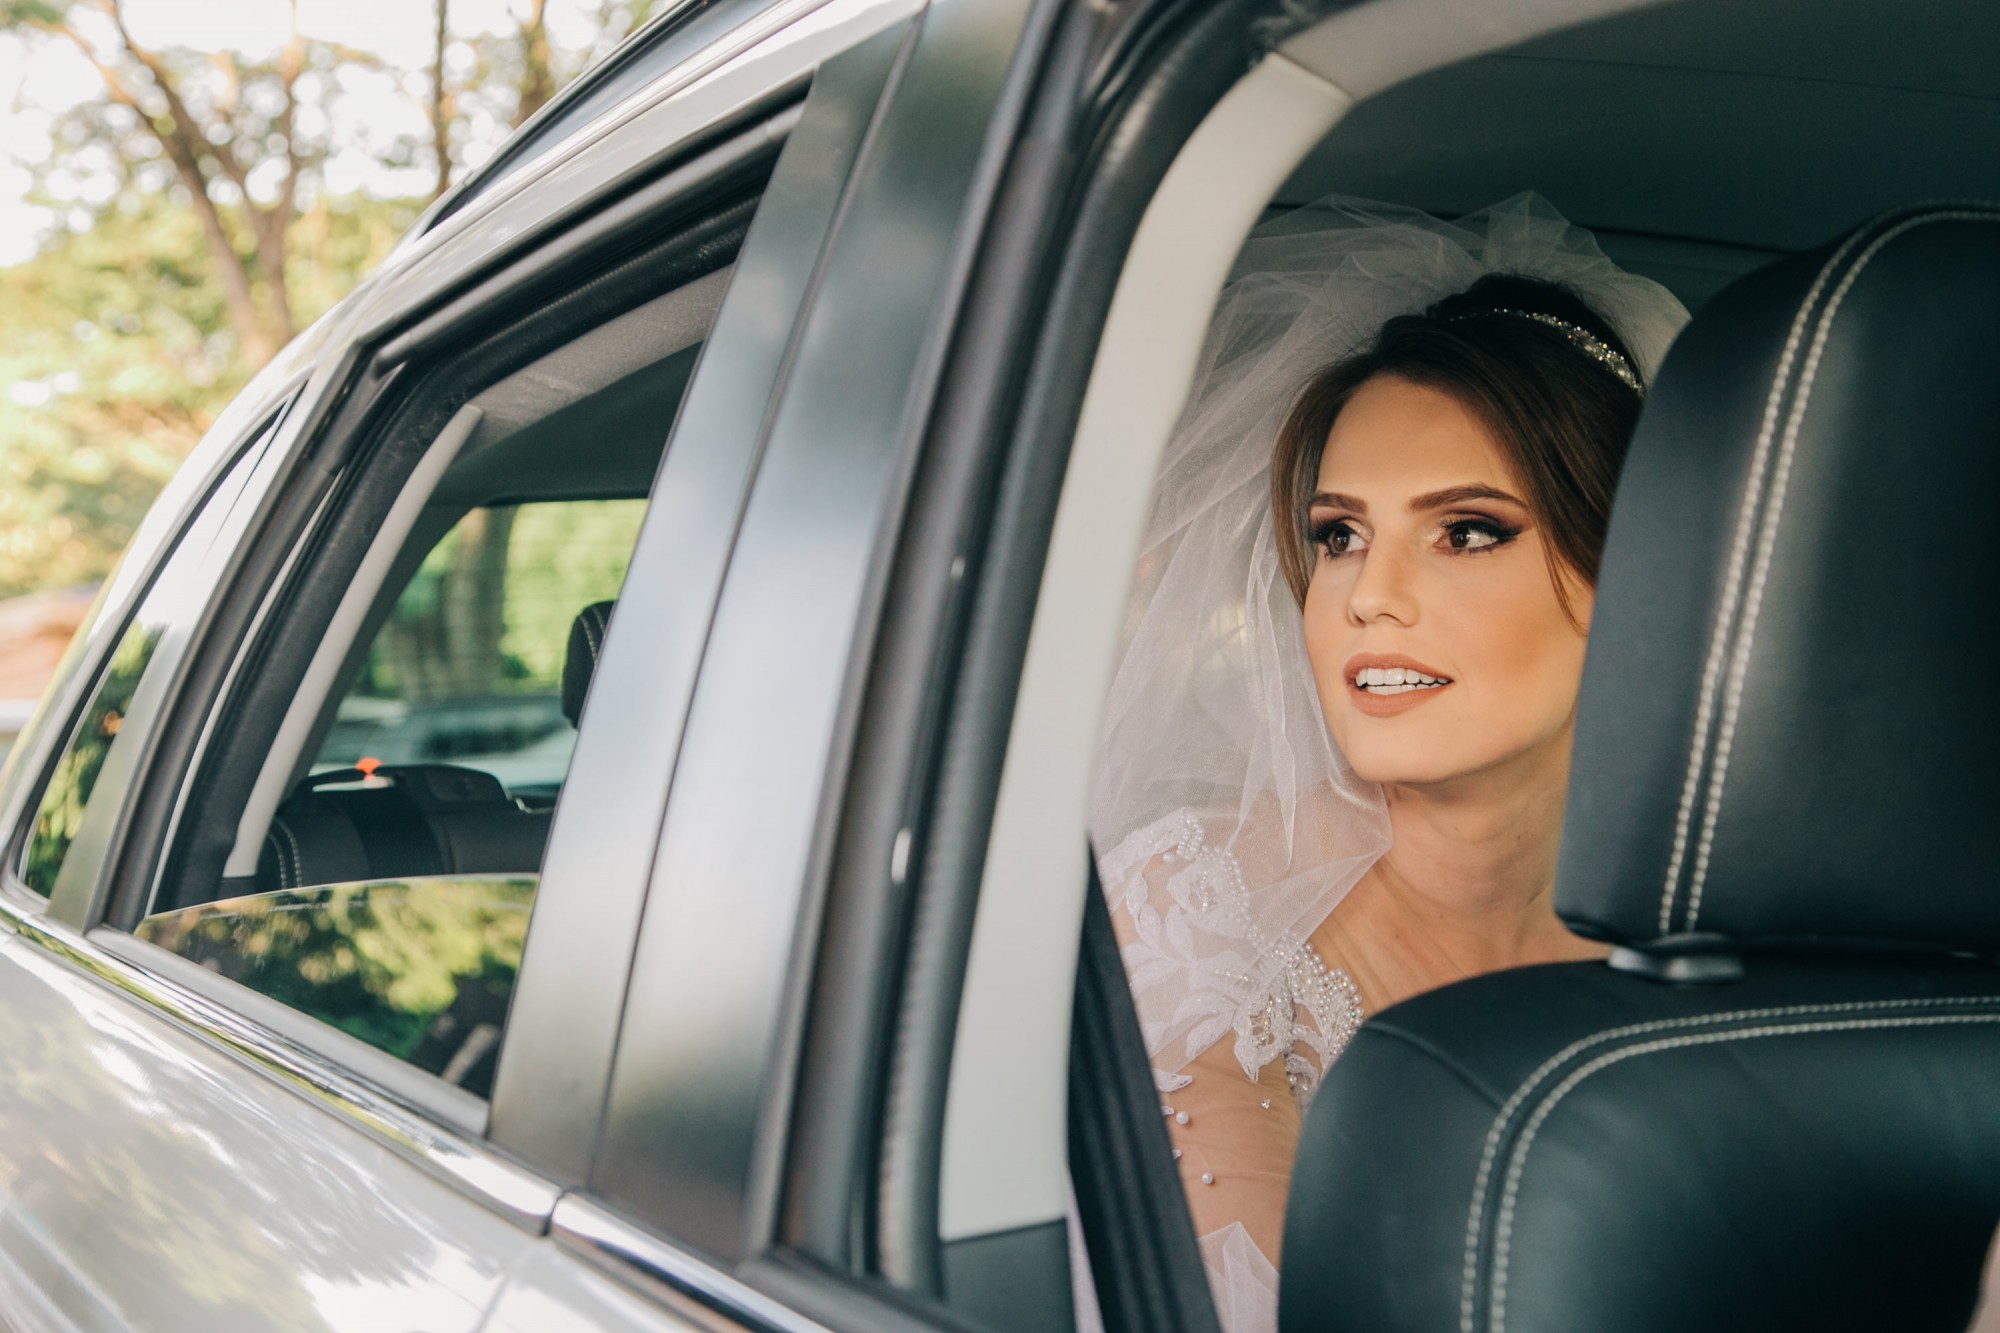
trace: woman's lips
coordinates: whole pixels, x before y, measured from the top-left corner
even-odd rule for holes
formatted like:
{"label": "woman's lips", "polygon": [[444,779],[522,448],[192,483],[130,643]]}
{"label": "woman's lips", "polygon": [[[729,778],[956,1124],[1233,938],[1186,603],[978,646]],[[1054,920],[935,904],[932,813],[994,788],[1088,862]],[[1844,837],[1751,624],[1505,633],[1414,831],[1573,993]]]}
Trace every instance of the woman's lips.
{"label": "woman's lips", "polygon": [[[1386,717],[1403,713],[1450,688],[1453,682],[1450,677],[1430,666],[1402,654],[1363,653],[1351,657],[1342,667],[1350,699],[1357,711],[1369,716]],[[1364,675],[1372,677],[1374,688],[1364,688],[1361,682]]]}
{"label": "woman's lips", "polygon": [[1385,695],[1374,693],[1356,686],[1350,678],[1347,688],[1349,702],[1357,712],[1374,717],[1391,717],[1418,707],[1448,691],[1452,686],[1448,684]]}

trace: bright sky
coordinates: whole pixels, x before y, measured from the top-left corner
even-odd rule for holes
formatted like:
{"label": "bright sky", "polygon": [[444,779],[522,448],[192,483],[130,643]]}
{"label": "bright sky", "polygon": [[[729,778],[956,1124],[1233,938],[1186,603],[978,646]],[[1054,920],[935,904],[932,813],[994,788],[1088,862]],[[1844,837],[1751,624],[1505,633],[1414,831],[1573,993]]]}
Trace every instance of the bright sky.
{"label": "bright sky", "polygon": [[[23,164],[44,160],[48,150],[51,117],[102,91],[98,73],[67,43],[36,42],[32,60],[27,41],[0,32],[0,266],[24,261],[56,219],[25,200],[31,179]],[[125,17],[136,41],[154,47],[181,46],[206,51],[235,50],[253,58],[270,54],[286,37],[285,0],[124,0]],[[423,0],[299,0],[300,25],[308,35],[376,53],[400,69],[416,71],[429,67],[435,10]],[[355,102],[369,121],[364,131],[385,137],[422,127],[422,109],[387,81]],[[387,194],[423,190],[421,170],[404,182],[379,167],[366,152],[328,163],[328,187],[338,191],[367,187]],[[515,29],[523,0],[449,0],[450,29],[455,37]],[[585,0],[550,0],[546,14],[552,40],[563,48],[588,45],[593,20]]]}

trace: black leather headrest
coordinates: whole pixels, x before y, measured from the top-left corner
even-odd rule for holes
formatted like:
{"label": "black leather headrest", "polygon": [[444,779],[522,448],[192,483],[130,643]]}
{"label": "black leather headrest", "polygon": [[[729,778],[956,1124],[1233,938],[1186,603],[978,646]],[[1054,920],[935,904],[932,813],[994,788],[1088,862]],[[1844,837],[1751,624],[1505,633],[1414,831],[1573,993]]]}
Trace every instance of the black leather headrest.
{"label": "black leather headrest", "polygon": [[594,671],[602,650],[615,601],[602,601],[587,606],[576,616],[571,626],[560,683],[560,707],[573,726],[578,724]]}
{"label": "black leather headrest", "polygon": [[2000,528],[1985,508],[2000,494],[2000,207],[1969,205],[1914,208],[1882,217],[1831,248],[1754,273],[1715,299],[1681,335],[1650,394],[1618,489],[1591,628],[1556,894],[1559,912],[1588,935],[1640,943],[1683,933],[1713,933],[1735,942],[1928,948],[2000,954],[2000,888],[1996,888],[1996,594]]}

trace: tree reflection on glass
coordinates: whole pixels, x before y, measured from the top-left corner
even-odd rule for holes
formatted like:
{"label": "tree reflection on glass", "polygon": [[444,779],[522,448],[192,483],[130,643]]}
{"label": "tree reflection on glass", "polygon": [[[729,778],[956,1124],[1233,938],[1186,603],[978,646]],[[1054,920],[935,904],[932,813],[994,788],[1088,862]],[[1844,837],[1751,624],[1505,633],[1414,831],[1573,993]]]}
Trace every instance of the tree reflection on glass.
{"label": "tree reflection on glass", "polygon": [[534,876],[445,876],[329,885],[224,900],[148,917],[134,932],[139,938],[169,950],[484,1097],[490,1094],[509,999],[520,962],[537,881]]}
{"label": "tree reflection on glass", "polygon": [[27,886],[46,897],[52,893],[63,862],[80,828],[98,777],[115,742],[145,670],[160,639],[160,628],[135,623],[121,639],[67,749],[59,760],[42,795],[23,861],[22,877]]}

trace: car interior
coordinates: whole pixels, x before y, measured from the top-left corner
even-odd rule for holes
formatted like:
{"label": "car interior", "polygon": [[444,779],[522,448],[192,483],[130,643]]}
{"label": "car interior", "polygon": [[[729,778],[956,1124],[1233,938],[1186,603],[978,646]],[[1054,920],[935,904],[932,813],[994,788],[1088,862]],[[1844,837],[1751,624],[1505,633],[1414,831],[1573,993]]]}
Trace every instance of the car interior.
{"label": "car interior", "polygon": [[[629,504],[601,561],[610,575],[570,591],[537,620],[543,660],[560,666],[529,686],[572,736],[644,505],[675,412],[729,274],[723,269],[611,320],[479,391],[456,414],[417,470],[436,469],[427,495],[406,487],[376,536],[367,571],[328,627],[253,789],[226,872],[233,881],[250,874],[259,891],[421,875],[536,872],[566,751],[555,755],[556,779],[509,783],[477,763],[481,737],[428,748],[474,752],[472,762],[375,762],[371,753],[342,768],[325,742],[405,594],[443,540],[473,516],[540,506],[576,506],[586,525],[568,540],[583,542],[608,525],[604,502]],[[475,615],[476,583],[448,577],[433,596],[446,602],[438,621]],[[396,726],[414,730],[419,721],[405,716],[367,739],[378,752],[393,751]],[[447,644],[418,642],[411,654],[446,656]],[[532,561],[556,561],[568,552],[526,551]],[[491,673],[497,678],[519,663],[502,659]],[[544,738],[535,727],[522,738],[531,744]]]}
{"label": "car interior", "polygon": [[[480,1097],[488,1094],[556,799],[670,427],[730,275],[725,266],[598,324],[465,396],[437,428],[412,441],[406,481],[340,511],[338,529],[364,538],[353,576],[293,662],[298,684],[263,712],[264,737],[254,772],[237,778],[236,814],[213,783],[215,816],[234,828],[220,877],[170,877],[134,934],[326,1021]],[[455,970],[452,983],[410,1012],[313,953],[350,960],[360,932],[383,920],[435,935],[433,960]],[[457,961],[469,921],[487,944]]]}
{"label": "car interior", "polygon": [[[1190,369],[1212,298],[1247,227],[1336,193],[1456,216],[1532,189],[1593,234],[1616,263],[1667,285],[1696,316],[1688,340],[1756,377],[1754,388],[1689,369],[1642,416],[1641,441],[1711,461],[1717,478],[1748,468],[1761,406],[1777,352],[1795,310],[1826,311],[1805,295],[1828,247],[1874,218],[1929,200],[1992,200],[2000,151],[2000,13],[1979,5],[1685,0],[1617,12],[1466,59],[1359,13],[1334,17],[1279,50],[1350,99],[1244,81],[1202,126],[1166,176],[1128,257],[1077,432],[1017,708],[982,896],[1049,911],[1050,828],[1074,824],[1088,787],[1088,718],[1075,709],[1074,680],[1107,678],[1120,595],[1099,573],[1146,510],[1153,466],[1179,404],[1158,407],[1160,366]],[[1519,1038],[1478,1024],[1479,998],[1441,995],[1403,1041],[1458,1053],[1483,1041],[1554,1060],[1569,1042],[1627,1022],[1754,1027],[1742,1014],[1795,1004],[1903,1005],[1942,1025],[1980,1009],[1921,1053],[1907,1076],[1937,1099],[1918,1108],[1856,1098],[1833,1071],[1905,1055],[1867,1042],[1801,1055],[1734,1046],[1675,1093],[1683,1116],[1755,1122],[1758,1099],[1785,1124],[1804,1123],[1810,1097],[1870,1120],[1899,1163],[1938,1185],[1920,1207],[1880,1182],[1858,1140],[1823,1139],[1827,1184],[1766,1138],[1676,1141],[1710,1194],[1738,1211],[1704,1215],[1666,1180],[1620,1162],[1582,1131],[1564,1144],[1535,1227],[1494,1203],[1468,1236],[1465,1187],[1495,1168],[1479,1149],[1505,1093],[1455,1101],[1408,1050],[1357,1057],[1336,1111],[1320,1111],[1295,1168],[1282,1328],[1768,1326],[1965,1328],[2000,1205],[1989,1188],[1991,1147],[1961,1119],[1990,1104],[1990,969],[1961,959],[1994,954],[1983,912],[1953,893],[1898,920],[1808,898],[1795,877],[1813,857],[1801,847],[1794,865],[1777,849],[1734,881],[1741,912],[1674,922],[1703,940],[1634,952],[1623,1010],[1612,1017],[1584,994],[1506,1001],[1555,1005],[1542,1030]],[[1201,1272],[1184,1226],[1133,1241],[1135,1212],[1182,1208],[1159,1114],[1094,888],[1089,891],[1071,1063],[954,1071],[945,1142],[945,1230],[965,1235],[1032,1212],[1024,1173],[1002,1182],[1003,1142],[1031,1157],[1031,1131],[1007,1128],[1001,1086],[1069,1078],[1075,1204],[1108,1327],[1207,1327],[1200,1282],[1160,1291],[1128,1259],[1147,1243]],[[1647,947],[1663,930],[1618,897],[1631,873],[1608,851],[1624,826],[1606,812],[1607,830],[1566,833],[1561,908],[1579,930]],[[1690,616],[1672,669],[1626,656],[1586,678],[1586,725],[1644,709],[1590,682],[1699,665],[1707,631]],[[1940,240],[1917,274],[1869,272],[1879,313],[1952,284],[1953,247]],[[1823,790],[1824,804],[1757,807],[1776,829],[1805,815],[1889,832],[1846,791]],[[1653,1130],[1659,1086],[1607,1095],[1597,1126],[1612,1137]],[[1697,978],[1702,954],[1756,956],[1748,989],[1680,988],[1661,978]],[[1578,754],[1618,783],[1617,746],[1656,756],[1676,749],[1663,725]],[[1809,768],[1840,749],[1776,723],[1758,739]],[[979,986],[980,922],[961,1032],[1007,1003]],[[1800,524],[1867,521],[1817,491],[1794,505]],[[1702,1239],[1649,1267],[1641,1256],[1656,1222]],[[1829,334],[1829,348],[1870,355],[1861,302]],[[1849,967],[1854,954],[1902,948],[1924,955],[1903,974]],[[1861,716],[1858,681],[1831,671],[1806,685]],[[1850,1240],[1889,1214],[1907,1231],[1885,1250],[1861,1251]],[[1970,760],[1948,745],[1899,757],[1931,776]],[[1962,337],[1991,320],[1974,298],[1938,318]],[[1376,1221],[1390,1208],[1420,1240],[1398,1255]],[[1822,660],[1789,610],[1785,661]],[[1409,1162],[1468,1151],[1422,1186],[1408,1183]],[[1628,484],[1686,490],[1696,483],[1662,465]],[[1821,397],[1861,414],[1884,410],[1849,385]],[[1097,1168],[1135,1136],[1149,1145],[1141,1165]],[[1660,595],[1637,576],[1609,592],[1656,604]],[[1839,466],[1867,470],[1860,446],[1840,437]],[[1090,512],[1098,532],[1066,534],[1065,512]],[[1704,456],[1692,439],[1751,424]],[[1965,843],[1964,824],[1924,822],[1941,839]],[[1121,1093],[1080,1074],[1120,1067]],[[1660,1284],[1592,1279],[1604,1265]],[[1725,289],[1763,271],[1755,300]],[[1631,1204],[1650,1190],[1668,1200],[1657,1214]],[[1764,960],[1799,950],[1826,955],[1808,963]],[[1510,1225],[1517,1296],[1506,1296]],[[1644,1319],[1617,1301],[1653,1301]],[[1379,1136],[1340,1131],[1345,1116]],[[1761,1197],[1731,1180],[1770,1182]]]}

